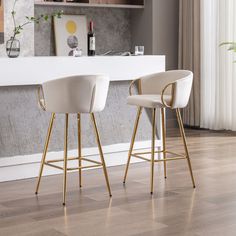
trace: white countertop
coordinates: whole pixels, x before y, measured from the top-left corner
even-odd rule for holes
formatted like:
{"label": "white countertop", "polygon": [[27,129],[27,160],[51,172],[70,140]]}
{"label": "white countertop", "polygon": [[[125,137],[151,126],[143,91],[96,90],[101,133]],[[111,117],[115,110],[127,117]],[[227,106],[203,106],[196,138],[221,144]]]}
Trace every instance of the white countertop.
{"label": "white countertop", "polygon": [[67,76],[73,75],[96,74],[105,74],[109,76],[111,81],[119,81],[132,80],[144,75],[165,71],[165,56],[160,56],[107,56],[85,57],[30,57],[8,58],[0,58],[0,86],[34,85],[41,84],[46,81]]}

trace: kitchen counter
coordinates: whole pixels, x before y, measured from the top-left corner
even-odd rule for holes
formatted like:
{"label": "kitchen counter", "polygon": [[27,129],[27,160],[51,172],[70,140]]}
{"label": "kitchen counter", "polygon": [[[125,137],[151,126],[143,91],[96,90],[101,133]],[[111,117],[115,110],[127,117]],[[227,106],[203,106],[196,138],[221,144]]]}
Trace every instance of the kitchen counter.
{"label": "kitchen counter", "polygon": [[[111,83],[110,83],[106,107],[100,114],[96,114],[97,121],[100,133],[107,166],[115,166],[127,163],[127,154],[129,149],[136,113],[136,107],[128,106],[126,100],[130,81],[138,77],[148,74],[165,71],[165,56],[133,56],[127,57],[115,56],[83,57],[78,58],[66,57],[21,57],[13,59],[7,58],[0,58],[0,68],[1,72],[0,77],[0,181],[6,181],[25,178],[31,178],[37,176],[42,154],[48,123],[50,119],[50,113],[45,112],[40,109],[37,104],[37,85],[55,78],[77,74],[106,74],[110,76]],[[57,158],[63,156],[63,139],[64,115],[57,115],[54,129],[49,147],[48,158]],[[93,156],[94,160],[98,159],[97,145],[94,141],[94,134],[88,117],[85,113],[82,117],[83,127],[82,133],[83,153]],[[151,113],[145,110],[140,120],[139,131],[136,140],[135,150],[145,149],[150,147],[150,121]],[[69,146],[71,156],[77,156],[77,126],[76,117],[72,115],[70,119]],[[160,114],[157,113],[158,136],[161,137],[161,124]],[[51,168],[45,168],[45,175],[61,173]],[[161,146],[160,138],[156,141],[157,147]],[[133,157],[132,162],[140,161]]]}
{"label": "kitchen counter", "polygon": [[104,74],[109,75],[111,81],[123,81],[132,80],[141,76],[153,73],[165,71],[165,56],[97,56],[95,57],[30,57],[8,58],[0,58],[0,69],[1,73],[0,80],[0,86],[34,85],[41,84],[46,81],[61,77],[73,75],[94,74]]}

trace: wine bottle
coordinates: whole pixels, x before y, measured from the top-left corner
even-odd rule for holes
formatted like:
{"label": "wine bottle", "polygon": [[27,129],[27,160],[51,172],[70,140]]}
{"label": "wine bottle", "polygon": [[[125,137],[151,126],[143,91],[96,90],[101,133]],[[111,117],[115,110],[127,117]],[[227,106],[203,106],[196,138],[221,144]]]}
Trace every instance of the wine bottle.
{"label": "wine bottle", "polygon": [[90,21],[89,27],[88,38],[88,56],[95,56],[96,43],[95,38],[94,26],[93,21]]}

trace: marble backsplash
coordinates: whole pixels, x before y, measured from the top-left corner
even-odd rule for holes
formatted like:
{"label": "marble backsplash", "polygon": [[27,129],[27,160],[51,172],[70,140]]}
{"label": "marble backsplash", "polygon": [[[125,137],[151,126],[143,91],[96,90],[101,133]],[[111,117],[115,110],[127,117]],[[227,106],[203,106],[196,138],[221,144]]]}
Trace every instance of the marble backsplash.
{"label": "marble backsplash", "polygon": [[[35,15],[46,14],[50,14],[59,10],[63,10],[64,14],[79,14],[86,15],[88,20],[93,20],[95,25],[96,39],[96,53],[101,54],[109,50],[120,51],[131,51],[131,31],[130,10],[128,9],[97,8],[87,8],[71,7],[35,6]],[[50,56],[55,55],[55,48],[54,37],[53,24],[50,18],[49,22],[38,25],[35,25],[35,56]]]}

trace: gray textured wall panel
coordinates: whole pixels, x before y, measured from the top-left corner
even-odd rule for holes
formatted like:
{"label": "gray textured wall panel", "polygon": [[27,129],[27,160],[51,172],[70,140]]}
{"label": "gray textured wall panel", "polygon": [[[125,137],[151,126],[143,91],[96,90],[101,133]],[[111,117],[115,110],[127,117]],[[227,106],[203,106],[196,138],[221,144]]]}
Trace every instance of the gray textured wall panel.
{"label": "gray textured wall panel", "polygon": [[[61,7],[51,7],[35,6],[35,15],[55,12],[59,10],[63,10],[64,14],[83,14],[87,16],[88,21],[93,20],[95,24],[96,40],[96,50],[98,54],[104,53],[109,50],[122,51],[130,51],[131,47],[130,17],[130,10],[126,9],[97,8],[89,8],[67,7],[65,8]],[[55,49],[53,27],[51,20],[49,22],[35,26],[35,56],[44,56],[55,55]]]}
{"label": "gray textured wall panel", "polygon": [[[22,87],[8,87],[0,88],[0,157],[4,157],[37,153],[42,152],[48,125],[50,118],[50,114],[42,111],[37,107],[36,86],[24,86]],[[102,144],[106,145],[129,142],[131,137],[133,127],[136,114],[136,108],[126,105],[126,98],[128,94],[128,82],[111,82],[106,108],[103,112],[96,114],[97,121],[101,136]],[[63,150],[64,116],[59,114],[56,118],[49,150],[54,151]],[[89,115],[82,115],[83,147],[92,147],[96,146],[92,126]],[[77,147],[77,129],[76,116],[72,114],[70,118],[69,141],[69,146],[72,150]],[[150,137],[150,124],[144,111],[140,125],[140,132],[138,132],[137,140],[148,140]]]}

